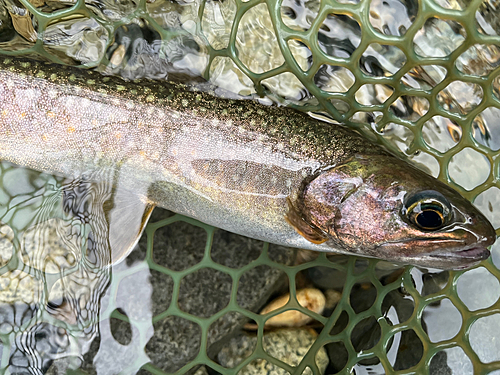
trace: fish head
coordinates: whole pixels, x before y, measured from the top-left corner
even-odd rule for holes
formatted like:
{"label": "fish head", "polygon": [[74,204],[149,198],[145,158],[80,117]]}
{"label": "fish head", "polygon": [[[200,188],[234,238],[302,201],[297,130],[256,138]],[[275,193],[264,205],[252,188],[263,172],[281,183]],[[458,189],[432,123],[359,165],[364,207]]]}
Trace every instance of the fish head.
{"label": "fish head", "polygon": [[307,226],[307,230],[298,231],[313,242],[349,253],[420,266],[445,269],[468,268],[487,258],[490,254],[487,248],[496,241],[495,230],[483,214],[456,191],[420,170],[390,155],[357,155],[344,163],[322,171],[305,183],[297,199],[292,205],[295,215],[301,218],[303,226]]}

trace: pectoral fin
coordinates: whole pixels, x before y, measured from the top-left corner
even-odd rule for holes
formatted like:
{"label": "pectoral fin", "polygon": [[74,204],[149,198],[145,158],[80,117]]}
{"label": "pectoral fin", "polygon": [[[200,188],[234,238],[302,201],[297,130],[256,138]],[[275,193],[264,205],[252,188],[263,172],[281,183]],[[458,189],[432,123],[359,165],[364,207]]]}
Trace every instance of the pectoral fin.
{"label": "pectoral fin", "polygon": [[311,224],[306,222],[299,214],[289,199],[287,199],[289,209],[285,216],[285,220],[294,228],[296,232],[302,236],[307,240],[312,243],[317,244],[321,244],[327,241],[328,237],[321,230],[315,226]]}
{"label": "pectoral fin", "polygon": [[126,191],[118,191],[114,198],[114,206],[109,215],[109,240],[111,251],[111,264],[115,264],[121,261],[127,257],[133,249],[139,240],[144,229],[155,206],[141,197]]}

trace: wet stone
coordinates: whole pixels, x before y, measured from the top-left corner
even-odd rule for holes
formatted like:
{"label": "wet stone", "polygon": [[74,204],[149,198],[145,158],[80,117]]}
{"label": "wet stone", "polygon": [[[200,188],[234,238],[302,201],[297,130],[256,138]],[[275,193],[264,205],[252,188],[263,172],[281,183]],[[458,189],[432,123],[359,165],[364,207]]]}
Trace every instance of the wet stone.
{"label": "wet stone", "polygon": [[412,297],[404,295],[397,290],[393,290],[386,295],[382,304],[382,311],[386,319],[391,325],[395,325],[406,322],[410,319],[412,315],[414,310],[415,304]]}
{"label": "wet stone", "polygon": [[449,281],[449,272],[445,271],[441,271],[436,273],[430,272],[424,272],[416,267],[411,270],[412,280],[418,292],[424,297],[441,292],[445,288]]}
{"label": "wet stone", "polygon": [[451,368],[448,366],[447,361],[447,356],[445,352],[441,351],[435,354],[429,365],[429,373],[431,374],[453,375]]}
{"label": "wet stone", "polygon": [[[317,334],[313,329],[282,329],[266,333],[263,338],[263,347],[267,354],[284,362],[294,367],[298,365],[304,356],[315,341]],[[246,358],[251,355],[256,345],[257,340],[256,336],[242,335],[229,341],[221,350],[217,357],[220,364],[225,367],[232,368],[236,366]],[[259,375],[263,374],[284,375],[289,373],[285,370],[262,359],[257,359],[252,361],[241,370],[238,374],[243,375],[248,375],[252,374]],[[326,352],[325,348],[320,348],[315,356],[316,363],[322,375],[324,373],[329,361]],[[312,374],[311,369],[307,368],[302,374]]]}
{"label": "wet stone", "polygon": [[388,351],[387,355],[390,360],[395,356],[395,361],[392,365],[395,371],[405,370],[417,365],[422,358],[424,351],[423,345],[420,339],[417,335],[414,330],[411,329],[396,333],[393,339],[392,344]]}
{"label": "wet stone", "polygon": [[[332,374],[337,373],[343,369],[347,363],[349,358],[349,354],[344,343],[342,339],[338,339],[325,345],[330,361],[327,371]],[[334,326],[330,332],[330,335],[333,336],[340,334],[347,326],[349,322],[348,314],[344,311],[342,311],[339,316]]]}
{"label": "wet stone", "polygon": [[161,272],[154,270],[150,270],[150,279],[154,279],[157,287],[153,289],[151,300],[155,302],[152,307],[152,312],[154,316],[158,315],[167,310],[171,303],[172,298],[172,294],[174,285],[172,277]]}
{"label": "wet stone", "polygon": [[297,255],[297,249],[288,248],[280,245],[269,244],[268,252],[268,256],[270,260],[279,264],[289,264],[291,258],[295,259]]}
{"label": "wet stone", "polygon": [[[466,272],[459,277],[457,283],[457,295],[470,311],[488,308],[498,301],[500,294],[500,285],[499,280],[484,267],[479,267]],[[477,291],[481,291],[481,293],[477,293]]]}
{"label": "wet stone", "polygon": [[445,349],[437,353],[431,360],[429,367],[429,375],[441,375],[464,374],[474,374],[472,363],[470,359],[460,347],[453,347],[451,348]]}
{"label": "wet stone", "polygon": [[237,295],[237,303],[240,307],[254,312],[254,305],[257,306],[262,307],[272,294],[283,291],[283,288],[286,284],[286,276],[279,270],[265,265],[261,265],[250,269],[243,274],[239,279]]}
{"label": "wet stone", "polygon": [[377,291],[373,284],[369,283],[364,283],[362,284],[358,284],[353,286],[351,290],[350,297],[350,303],[355,313],[358,314],[369,309],[373,304],[376,300],[377,296]]}
{"label": "wet stone", "polygon": [[[347,272],[344,268],[349,260],[349,256],[347,256],[336,254],[332,261],[337,265],[332,267],[322,266],[318,266],[306,268],[304,272],[309,280],[310,279],[315,286],[321,289],[333,289],[340,290],[344,287],[347,276]],[[374,271],[378,279],[380,279],[391,274],[396,268],[400,268],[380,261],[376,266]],[[359,258],[355,265],[354,274],[358,275],[366,269],[368,263],[365,259]],[[369,276],[363,276],[361,277],[357,277],[356,284],[365,283],[369,281]],[[359,300],[361,304],[365,303],[364,297],[360,297]],[[368,305],[363,311],[370,307]]]}
{"label": "wet stone", "polygon": [[166,226],[160,228],[155,231],[153,247],[153,259],[155,263],[174,271],[182,271],[197,264],[202,260],[205,250],[205,246],[207,239],[207,234],[205,230],[182,221],[178,221]]}
{"label": "wet stone", "polygon": [[351,341],[355,351],[357,352],[370,350],[377,344],[381,337],[381,330],[380,326],[375,317],[371,316],[364,319],[357,323],[352,332],[351,337]]}
{"label": "wet stone", "polygon": [[[211,250],[211,257],[216,263],[230,267],[240,268],[246,265],[260,256],[264,243],[260,241],[246,237],[240,236],[236,234],[221,230],[216,230],[214,234],[212,247]],[[246,256],[244,257],[232,259],[228,257],[229,253],[235,253],[238,252],[245,252]]]}
{"label": "wet stone", "polygon": [[347,363],[349,358],[349,354],[346,348],[344,343],[341,341],[336,341],[330,343],[325,346],[330,360],[329,365],[327,369],[327,374],[335,374],[340,372],[344,368]]}
{"label": "wet stone", "polygon": [[175,372],[194,359],[198,354],[201,344],[202,333],[201,328],[197,323],[175,316],[169,316],[153,325],[155,333],[146,346],[146,353],[151,360],[152,364],[167,372]]}
{"label": "wet stone", "polygon": [[201,366],[195,373],[194,375],[207,375],[209,374],[206,367],[205,366]]}
{"label": "wet stone", "polygon": [[[493,314],[481,318],[475,321],[472,325],[469,332],[469,340],[472,348],[479,358],[482,363],[488,363],[500,360],[500,340],[496,339],[500,336],[500,314]],[[488,342],[488,345],[483,344]]]}
{"label": "wet stone", "polygon": [[[228,274],[209,268],[203,268],[187,275],[181,280],[178,301],[178,305],[181,310],[187,313],[204,318],[208,318],[226,307],[230,301],[232,284],[232,279]],[[211,284],[207,285],[206,280]]]}
{"label": "wet stone", "polygon": [[448,299],[446,298],[439,301],[439,303],[426,306],[423,313],[422,324],[425,325],[430,341],[434,343],[451,339],[460,332],[462,325],[462,316],[460,312],[454,304]]}

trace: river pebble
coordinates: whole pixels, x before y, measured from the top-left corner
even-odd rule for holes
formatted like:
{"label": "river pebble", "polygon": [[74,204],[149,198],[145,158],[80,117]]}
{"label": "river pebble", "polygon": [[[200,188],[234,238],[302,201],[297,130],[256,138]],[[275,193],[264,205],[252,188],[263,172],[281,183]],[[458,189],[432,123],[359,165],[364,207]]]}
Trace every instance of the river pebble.
{"label": "river pebble", "polygon": [[[295,367],[300,363],[317,337],[317,333],[311,329],[292,329],[288,328],[270,332],[264,335],[263,340],[263,348],[269,355],[290,365]],[[231,368],[236,366],[253,353],[257,340],[257,336],[242,335],[229,341],[220,352],[217,357],[220,364],[225,367]],[[238,372],[239,375],[285,375],[289,373],[284,369],[263,359],[257,359],[252,361]],[[316,354],[316,363],[322,375],[324,373],[329,362],[328,357],[324,348],[320,348]],[[305,375],[312,375],[311,369],[307,367],[303,373]]]}

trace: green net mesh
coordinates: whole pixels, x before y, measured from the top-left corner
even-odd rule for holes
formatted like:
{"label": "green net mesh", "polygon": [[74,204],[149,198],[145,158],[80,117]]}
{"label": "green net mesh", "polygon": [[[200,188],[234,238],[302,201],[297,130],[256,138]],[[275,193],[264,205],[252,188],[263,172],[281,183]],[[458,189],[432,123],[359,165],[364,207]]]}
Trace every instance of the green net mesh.
{"label": "green net mesh", "polygon": [[[58,63],[90,67],[132,78],[144,75],[162,78],[167,70],[171,78],[200,77],[239,94],[261,96],[341,122],[360,131],[406,157],[461,192],[485,213],[499,232],[499,168],[500,130],[496,126],[500,118],[499,85],[499,22],[493,1],[427,0],[389,3],[376,0],[309,1],[241,0],[208,1],[124,0],[117,2],[99,1],[1,0],[0,45],[1,53],[44,57]],[[500,277],[498,249],[493,248],[493,257],[470,271],[424,273],[412,266],[396,271],[375,260],[320,255],[314,259],[295,263],[295,254],[255,241],[240,243],[239,251],[253,252],[253,258],[236,266],[226,264],[213,245],[229,234],[185,217],[173,215],[150,222],[139,247],[125,267],[114,269],[108,299],[103,302],[101,315],[124,346],[131,346],[130,361],[110,373],[162,373],[195,371],[201,365],[221,373],[387,373],[412,374],[435,373],[464,373],[485,374],[500,370]],[[3,232],[16,250],[3,250],[27,255],[2,262],[2,300],[15,304],[16,298],[34,304],[61,282],[61,275],[69,278],[77,260],[65,258],[66,268],[42,275],[17,235],[32,223],[16,219],[24,209],[33,211],[56,193],[11,192],[7,176],[17,168],[2,166],[2,202],[8,204],[2,212]],[[264,321],[292,308],[314,318],[310,349],[293,360],[278,354]],[[319,315],[299,305],[296,288],[304,285],[303,276],[316,272],[338,281],[338,285],[318,287],[342,292],[327,314]],[[264,289],[260,271],[266,267],[276,282],[284,278],[292,296],[286,306],[266,315],[257,314],[264,301],[241,301],[242,286]],[[14,343],[20,334],[44,319],[65,330],[42,306],[24,314],[17,329],[0,324],[2,344],[0,373],[13,372]],[[155,302],[150,318],[136,318],[111,300],[145,278],[145,273],[158,282],[152,297]],[[186,295],[186,291],[205,293],[205,289],[188,289],[191,275],[205,276],[207,280],[216,280],[226,303],[205,316]],[[257,322],[256,338],[239,351],[249,356],[224,362],[223,354],[240,345],[221,333],[223,325],[250,320]],[[164,68],[141,70],[149,60],[131,65],[129,33],[138,29],[149,48],[166,62]],[[189,233],[185,242],[170,247],[194,253],[185,268],[177,267],[172,252],[161,256],[161,234]],[[104,289],[112,276],[103,271],[86,271],[96,279],[93,289]],[[58,368],[79,373],[100,372],[77,362]],[[176,341],[175,327],[195,333],[192,341]],[[178,351],[161,346],[168,334]],[[61,215],[50,213],[63,221],[56,226],[60,232],[69,225]],[[62,182],[39,177],[51,186],[61,186]],[[189,352],[187,356],[167,357],[163,353]],[[79,330],[94,329],[93,324],[82,322]],[[476,287],[472,297],[465,284]],[[32,295],[19,297],[27,289]]]}

